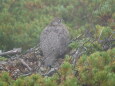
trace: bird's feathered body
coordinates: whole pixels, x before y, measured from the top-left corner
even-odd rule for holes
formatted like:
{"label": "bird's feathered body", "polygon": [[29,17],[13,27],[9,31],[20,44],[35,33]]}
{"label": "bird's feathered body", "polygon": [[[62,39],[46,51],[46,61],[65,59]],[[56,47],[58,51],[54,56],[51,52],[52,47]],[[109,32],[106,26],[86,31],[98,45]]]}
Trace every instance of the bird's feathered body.
{"label": "bird's feathered body", "polygon": [[41,34],[40,39],[40,46],[44,56],[46,58],[45,61],[45,65],[52,65],[52,64],[57,57],[64,54],[65,53],[67,49],[67,45],[69,41],[69,33],[67,29],[63,24],[59,23],[57,23],[55,22],[56,25],[52,25],[52,23],[45,28]]}

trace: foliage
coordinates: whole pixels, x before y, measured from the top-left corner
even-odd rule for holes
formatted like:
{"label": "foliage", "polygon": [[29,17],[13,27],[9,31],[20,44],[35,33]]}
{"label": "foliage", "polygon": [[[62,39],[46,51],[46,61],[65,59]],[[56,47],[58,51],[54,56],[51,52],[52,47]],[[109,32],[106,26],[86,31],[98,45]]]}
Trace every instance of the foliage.
{"label": "foliage", "polygon": [[0,86],[8,86],[12,85],[13,80],[12,80],[10,76],[9,78],[9,74],[6,72],[2,72],[4,73],[0,74]]}
{"label": "foliage", "polygon": [[113,50],[109,50],[106,52],[96,52],[94,53],[89,56],[82,56],[79,60],[76,68],[78,69],[79,73],[80,83],[85,84],[89,86],[114,86],[115,84],[114,82],[115,78],[115,55],[114,51],[115,53],[115,48],[111,49]]}
{"label": "foliage", "polygon": [[8,60],[7,59],[7,58],[0,56],[0,61]]}

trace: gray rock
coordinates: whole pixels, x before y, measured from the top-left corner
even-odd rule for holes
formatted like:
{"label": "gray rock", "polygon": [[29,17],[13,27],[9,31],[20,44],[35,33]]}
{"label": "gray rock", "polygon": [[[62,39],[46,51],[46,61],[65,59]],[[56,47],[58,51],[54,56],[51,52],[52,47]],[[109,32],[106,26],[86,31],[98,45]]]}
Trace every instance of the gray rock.
{"label": "gray rock", "polygon": [[60,19],[59,18],[55,18],[43,31],[41,34],[40,39],[40,47],[42,51],[45,58],[46,58],[45,61],[45,65],[48,66],[53,64],[58,56],[62,55],[66,52],[68,43],[69,43],[69,33],[66,27],[62,24]]}

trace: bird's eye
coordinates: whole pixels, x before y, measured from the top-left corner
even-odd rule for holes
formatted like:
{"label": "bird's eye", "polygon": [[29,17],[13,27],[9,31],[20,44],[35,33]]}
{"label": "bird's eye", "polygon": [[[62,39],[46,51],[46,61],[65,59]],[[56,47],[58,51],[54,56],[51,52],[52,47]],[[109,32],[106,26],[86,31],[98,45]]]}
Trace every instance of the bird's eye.
{"label": "bird's eye", "polygon": [[60,22],[63,20],[59,19],[59,23]]}

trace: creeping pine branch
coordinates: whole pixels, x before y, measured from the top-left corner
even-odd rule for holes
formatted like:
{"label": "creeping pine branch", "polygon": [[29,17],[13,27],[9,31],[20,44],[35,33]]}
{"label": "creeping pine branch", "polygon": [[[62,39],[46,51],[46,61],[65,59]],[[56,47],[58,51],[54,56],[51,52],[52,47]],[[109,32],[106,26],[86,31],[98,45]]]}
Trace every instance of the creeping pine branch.
{"label": "creeping pine branch", "polygon": [[98,40],[99,42],[103,31],[102,29],[98,38]]}
{"label": "creeping pine branch", "polygon": [[83,49],[88,50],[84,47],[85,43],[86,43],[90,41],[91,40],[88,40],[85,42],[78,48],[73,56],[73,63],[72,61],[74,68],[75,66],[77,61],[82,54],[86,52],[81,50]]}
{"label": "creeping pine branch", "polygon": [[99,43],[111,42],[115,41],[115,39],[112,39],[112,35],[110,35],[110,37],[105,40],[100,40],[103,30],[100,32],[100,34],[98,40]]}
{"label": "creeping pine branch", "polygon": [[72,43],[72,42],[77,40],[83,36],[83,34],[82,34],[77,37],[71,40],[68,44]]}
{"label": "creeping pine branch", "polygon": [[115,39],[109,39],[105,40],[99,40],[99,43],[111,42],[115,41]]}

